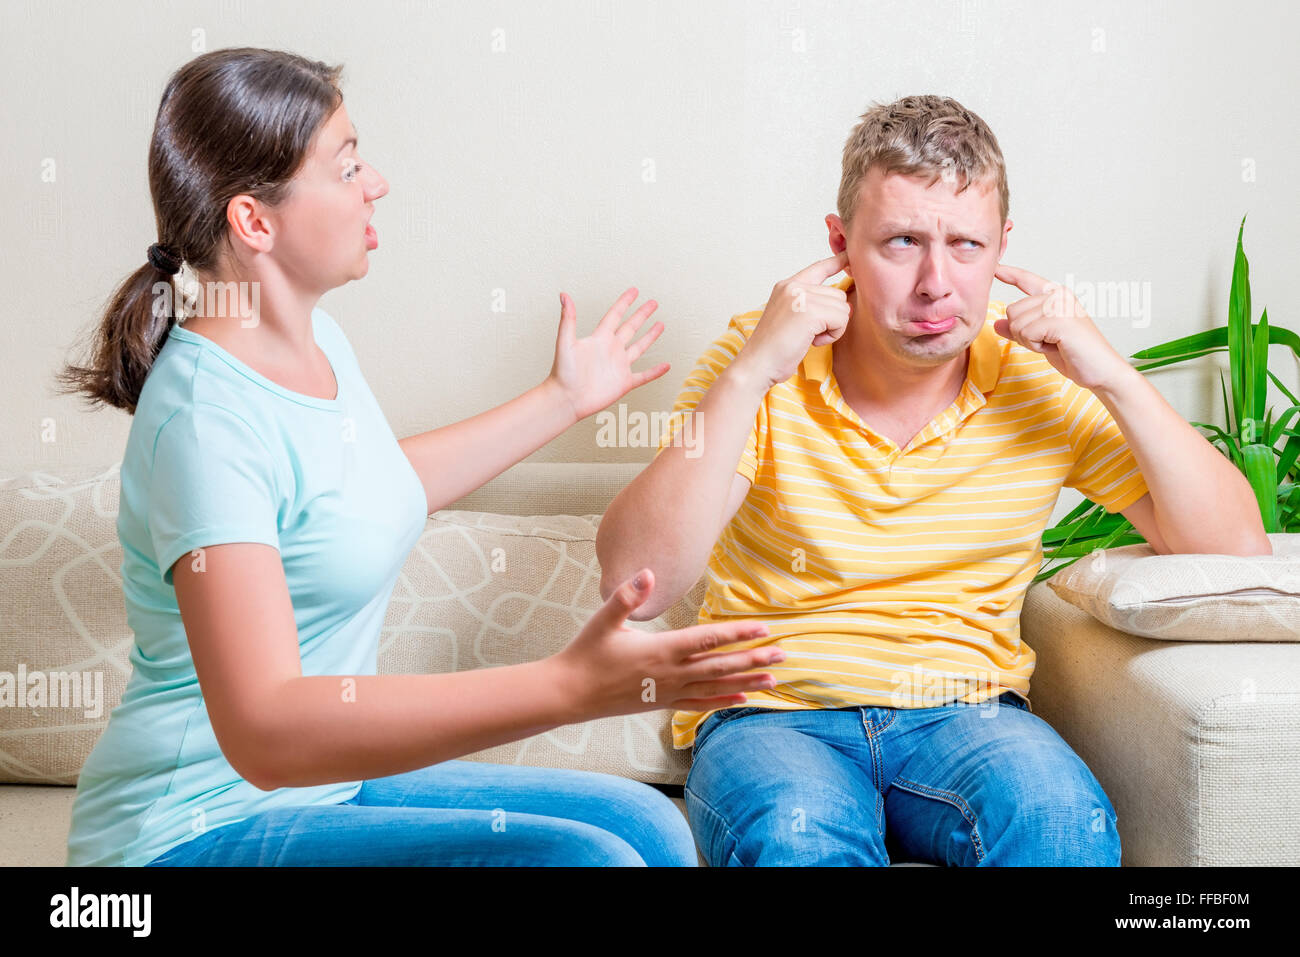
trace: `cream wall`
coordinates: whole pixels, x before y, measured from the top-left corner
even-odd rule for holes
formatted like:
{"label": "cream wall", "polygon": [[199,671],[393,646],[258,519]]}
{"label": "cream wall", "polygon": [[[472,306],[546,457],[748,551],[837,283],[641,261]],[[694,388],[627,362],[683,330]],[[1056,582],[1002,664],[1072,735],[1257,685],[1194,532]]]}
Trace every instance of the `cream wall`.
{"label": "cream wall", "polygon": [[[450,423],[504,402],[549,373],[563,288],[576,299],[582,336],[628,284],[659,301],[665,331],[637,367],[671,361],[669,373],[623,399],[630,411],[668,410],[694,360],[734,313],[762,306],[774,282],[828,253],[823,216],[834,209],[842,144],[868,103],[920,92],[951,94],[992,126],[1008,161],[1013,228],[1006,261],[1060,281],[1131,284],[1151,310],[1094,319],[1122,354],[1224,322],[1235,231],[1245,213],[1256,310],[1267,304],[1272,321],[1300,330],[1300,294],[1290,280],[1300,253],[1295,49],[1300,11],[1286,3],[767,2],[265,3],[248,1],[151,4],[6,1],[0,7],[4,253],[0,269],[7,295],[0,320],[5,375],[0,471],[119,462],[131,419],[117,409],[88,413],[76,398],[54,397],[51,377],[116,283],[142,262],[154,235],[145,164],[152,121],[166,76],[202,48],[274,46],[345,65],[344,92],[364,157],[392,184],[373,218],[381,239],[366,278],[330,292],[319,303],[341,322],[398,437]],[[1152,374],[1157,387],[1187,419],[1219,421],[1217,366],[1206,361],[1196,369]],[[533,454],[532,461],[647,461],[649,448],[601,448],[594,416]],[[1294,388],[1296,367],[1276,349],[1273,366]],[[990,296],[1004,300],[1022,295],[996,282]],[[1079,499],[1067,489],[1057,513]]]}

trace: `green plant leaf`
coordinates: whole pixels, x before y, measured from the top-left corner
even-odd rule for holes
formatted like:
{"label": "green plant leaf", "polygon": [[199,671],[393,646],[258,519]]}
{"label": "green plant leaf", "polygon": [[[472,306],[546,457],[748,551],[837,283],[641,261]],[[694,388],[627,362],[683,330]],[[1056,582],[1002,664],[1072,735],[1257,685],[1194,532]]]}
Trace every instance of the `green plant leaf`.
{"label": "green plant leaf", "polygon": [[1283,394],[1294,404],[1300,404],[1300,399],[1293,395],[1279,379],[1270,370],[1268,374],[1270,378]]}
{"label": "green plant leaf", "polygon": [[1283,434],[1287,434],[1287,426],[1291,418],[1300,412],[1300,405],[1292,405],[1282,413],[1281,417],[1272,425],[1267,437],[1266,441],[1270,446],[1274,446],[1278,440]]}
{"label": "green plant leaf", "polygon": [[1217,348],[1172,357],[1133,365],[1135,371],[1144,372],[1156,368],[1179,363],[1204,356],[1227,351],[1223,348]]}
{"label": "green plant leaf", "polygon": [[[1165,343],[1140,350],[1132,354],[1132,358],[1137,359],[1177,357],[1183,359],[1193,358],[1193,353],[1198,354],[1226,349],[1228,345],[1229,326],[1224,325],[1188,335]],[[1274,325],[1270,327],[1269,345],[1279,345],[1290,349],[1295,356],[1300,360],[1300,335],[1287,328]]]}
{"label": "green plant leaf", "polygon": [[[1287,429],[1282,433],[1289,436],[1279,455],[1276,471],[1276,478],[1279,483],[1289,475],[1295,466],[1300,453],[1300,434],[1297,430]],[[1293,412],[1296,407],[1292,407]]]}
{"label": "green plant leaf", "polygon": [[1269,340],[1268,335],[1267,310],[1265,309],[1258,325],[1254,328],[1253,343],[1253,354],[1249,371],[1247,403],[1252,417],[1257,420],[1262,418],[1267,394],[1267,369]]}
{"label": "green plant leaf", "polygon": [[1252,355],[1247,351],[1246,335],[1251,323],[1251,313],[1248,260],[1244,252],[1243,239],[1245,216],[1243,216],[1238,235],[1230,288],[1228,326],[1229,361],[1232,385],[1232,410],[1239,429],[1245,411],[1243,407],[1247,382],[1250,376]]}
{"label": "green plant leaf", "polygon": [[1280,511],[1279,524],[1289,531],[1291,526],[1300,522],[1300,483],[1290,489],[1283,502]]}
{"label": "green plant leaf", "polygon": [[[1222,371],[1219,374],[1225,409],[1226,423],[1229,432],[1235,432],[1232,417],[1232,409],[1227,397]],[[1229,437],[1230,459],[1237,468],[1241,469],[1241,454],[1234,437]]]}
{"label": "green plant leaf", "polygon": [[1206,350],[1226,348],[1228,327],[1225,325],[1194,333],[1157,345],[1148,347],[1133,353],[1133,358],[1161,358]]}
{"label": "green plant leaf", "polygon": [[1260,444],[1251,444],[1243,447],[1243,470],[1251,486],[1259,506],[1261,519],[1266,533],[1272,533],[1280,530],[1277,525],[1277,484],[1274,452],[1270,447]]}

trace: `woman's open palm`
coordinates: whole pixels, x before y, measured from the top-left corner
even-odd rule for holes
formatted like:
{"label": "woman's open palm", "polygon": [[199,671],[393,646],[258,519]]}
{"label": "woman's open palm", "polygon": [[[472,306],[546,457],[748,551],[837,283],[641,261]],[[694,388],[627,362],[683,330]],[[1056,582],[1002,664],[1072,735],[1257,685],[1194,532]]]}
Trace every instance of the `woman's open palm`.
{"label": "woman's open palm", "polygon": [[647,334],[633,344],[633,339],[643,323],[657,307],[657,301],[649,300],[620,325],[621,316],[637,297],[639,291],[634,286],[625,292],[602,318],[590,336],[579,339],[576,334],[576,311],[572,298],[561,292],[562,310],[551,376],[569,399],[579,420],[601,410],[633,389],[666,373],[671,366],[664,362],[644,372],[633,372],[631,367],[663,330],[663,323],[656,322]]}

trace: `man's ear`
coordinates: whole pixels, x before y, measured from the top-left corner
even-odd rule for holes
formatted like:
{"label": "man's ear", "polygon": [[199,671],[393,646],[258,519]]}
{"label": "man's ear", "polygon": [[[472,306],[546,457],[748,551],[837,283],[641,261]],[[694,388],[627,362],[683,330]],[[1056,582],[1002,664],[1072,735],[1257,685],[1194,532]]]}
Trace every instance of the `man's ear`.
{"label": "man's ear", "polygon": [[[845,250],[847,243],[847,231],[840,217],[833,213],[827,215],[825,219],[828,230],[828,239],[830,248],[833,254],[837,255]],[[851,277],[851,266],[846,262],[844,269],[845,273]]]}
{"label": "man's ear", "polygon": [[1009,217],[1005,224],[1001,237],[1001,241],[998,256],[999,263],[1004,257],[1008,243],[1009,233],[1013,227],[1014,223]]}

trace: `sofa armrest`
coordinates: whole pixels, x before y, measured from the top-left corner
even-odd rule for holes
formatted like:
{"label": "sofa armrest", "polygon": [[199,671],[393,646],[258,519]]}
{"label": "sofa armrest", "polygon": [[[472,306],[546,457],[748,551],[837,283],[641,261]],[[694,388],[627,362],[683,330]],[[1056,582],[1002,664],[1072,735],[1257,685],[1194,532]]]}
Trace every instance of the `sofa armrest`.
{"label": "sofa armrest", "polygon": [[1290,810],[1300,785],[1300,643],[1172,642],[1139,637],[1115,630],[1058,597],[1044,581],[1030,587],[1021,610],[1021,638],[1038,655],[1029,691],[1033,712],[1050,724],[1093,771],[1116,809],[1125,866],[1290,865],[1300,863],[1300,821]]}

